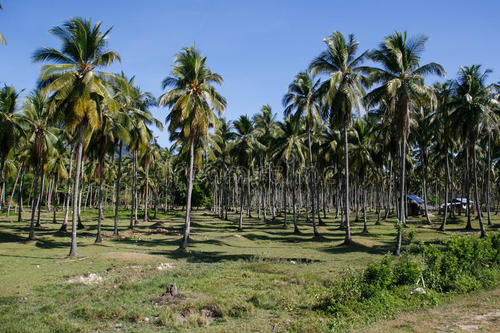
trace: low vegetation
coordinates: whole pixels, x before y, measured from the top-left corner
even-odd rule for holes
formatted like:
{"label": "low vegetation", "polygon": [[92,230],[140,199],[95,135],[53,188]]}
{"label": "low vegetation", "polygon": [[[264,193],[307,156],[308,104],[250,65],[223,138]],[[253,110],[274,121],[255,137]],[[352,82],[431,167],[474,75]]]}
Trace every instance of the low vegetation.
{"label": "low vegetation", "polygon": [[[244,330],[249,331],[318,331],[359,329],[402,313],[452,302],[459,294],[497,286],[499,281],[498,262],[498,235],[495,231],[481,239],[475,234],[466,234],[464,217],[452,221],[447,231],[438,233],[419,218],[408,218],[410,227],[404,230],[403,254],[399,260],[389,255],[396,232],[392,222],[383,222],[369,233],[362,233],[362,221],[353,223],[353,233],[357,240],[350,247],[343,245],[344,231],[338,228],[338,220],[328,214],[324,226],[318,227],[323,237],[319,240],[314,238],[311,226],[304,221],[299,222],[302,234],[293,234],[293,228],[283,228],[280,218],[275,221],[260,221],[254,218],[243,218],[244,232],[236,232],[240,215],[230,210],[229,221],[214,219],[209,211],[194,210],[190,252],[178,251],[178,242],[184,221],[183,216],[175,211],[129,230],[127,212],[119,212],[120,237],[113,237],[113,211],[105,211],[103,225],[103,244],[94,244],[95,227],[90,224],[95,214],[93,209],[82,213],[82,222],[89,227],[79,235],[80,257],[66,257],[71,235],[57,231],[60,225],[51,223],[51,216],[42,213],[42,227],[37,228],[37,239],[30,242],[20,235],[28,234],[28,225],[1,218],[0,269],[0,319],[5,330],[14,332],[33,331],[155,331],[162,330],[189,331],[195,328],[212,331]],[[162,297],[167,286],[175,282],[180,294],[175,297]],[[368,216],[369,226],[375,223],[377,215],[371,211]],[[425,290],[425,294],[410,293],[419,286]],[[411,229],[416,233],[409,244]],[[483,259],[471,262],[470,257]]]}

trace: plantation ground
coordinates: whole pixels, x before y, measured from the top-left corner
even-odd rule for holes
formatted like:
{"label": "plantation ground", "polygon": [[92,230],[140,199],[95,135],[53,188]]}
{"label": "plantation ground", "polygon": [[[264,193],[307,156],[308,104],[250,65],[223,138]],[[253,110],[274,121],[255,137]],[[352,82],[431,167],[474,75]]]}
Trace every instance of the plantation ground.
{"label": "plantation ground", "polygon": [[[57,233],[59,225],[51,224],[49,213],[43,216],[42,227],[36,230],[36,241],[27,242],[28,226],[28,213],[23,223],[16,223],[14,217],[0,219],[0,330],[12,332],[33,331],[150,331],[165,330],[250,331],[324,331],[331,328],[331,319],[314,308],[327,291],[326,285],[346,269],[360,270],[393,249],[395,234],[393,223],[389,220],[378,226],[374,225],[375,215],[370,215],[368,234],[361,234],[362,222],[353,223],[354,245],[348,248],[341,245],[344,234],[332,216],[324,221],[328,225],[320,227],[321,239],[313,239],[311,225],[301,222],[301,235],[293,235],[293,228],[284,229],[281,220],[265,222],[252,218],[244,220],[244,232],[236,232],[237,214],[231,215],[229,222],[214,218],[207,210],[194,211],[190,252],[184,253],[177,250],[183,222],[183,212],[162,215],[148,223],[140,222],[135,231],[128,231],[128,212],[122,212],[119,238],[112,238],[112,211],[106,212],[104,224],[104,242],[100,245],[94,245],[96,210],[88,211],[82,216],[86,229],[78,231],[79,258],[68,258],[70,235]],[[500,292],[498,288],[465,297],[439,297],[437,307],[401,314],[381,311],[375,315],[362,315],[354,313],[336,326],[343,330],[383,330],[388,327],[402,331],[432,331],[444,328],[458,330],[488,329],[496,326],[499,320],[498,305]],[[450,222],[447,233],[438,233],[435,226],[424,226],[419,219],[410,219],[410,224],[415,228],[417,241],[437,243],[457,233],[464,233],[465,219]],[[175,298],[158,298],[170,283],[176,283],[182,296]],[[465,322],[461,327],[457,318],[463,318],[468,311],[472,311],[473,322]],[[500,217],[495,215],[495,225],[500,225]],[[434,217],[435,224],[439,224],[439,217]],[[495,226],[488,231],[497,231]]]}

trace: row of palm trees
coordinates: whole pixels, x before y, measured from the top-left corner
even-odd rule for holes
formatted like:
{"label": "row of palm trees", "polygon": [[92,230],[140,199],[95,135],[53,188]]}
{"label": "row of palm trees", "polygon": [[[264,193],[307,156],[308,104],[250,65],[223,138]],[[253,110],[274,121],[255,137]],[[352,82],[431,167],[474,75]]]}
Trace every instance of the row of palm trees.
{"label": "row of palm trees", "polygon": [[[40,212],[43,203],[55,213],[61,197],[66,215],[60,229],[65,232],[71,206],[71,256],[77,255],[77,229],[84,227],[80,218],[82,206],[97,204],[98,209],[96,242],[102,242],[103,203],[114,203],[114,234],[118,235],[119,207],[125,205],[130,209],[130,229],[137,225],[140,202],[144,221],[148,221],[151,205],[156,213],[161,202],[165,211],[173,204],[174,189],[185,183],[185,223],[180,248],[187,250],[191,223],[192,195],[195,184],[208,184],[211,188],[214,214],[227,220],[229,210],[239,211],[238,230],[243,230],[243,215],[275,219],[280,216],[287,227],[289,213],[293,216],[294,232],[300,233],[298,221],[302,216],[312,223],[314,237],[320,237],[318,226],[324,224],[327,210],[335,209],[345,233],[345,245],[352,243],[350,213],[355,210],[358,221],[360,205],[363,212],[363,231],[368,232],[367,213],[370,205],[378,213],[377,223],[393,214],[399,219],[396,253],[401,249],[402,228],[406,225],[406,194],[417,192],[424,196],[426,221],[430,223],[428,187],[435,186],[434,199],[446,202],[460,190],[468,200],[472,186],[481,232],[484,236],[481,197],[485,198],[489,223],[492,189],[498,194],[498,138],[498,85],[486,86],[487,73],[477,65],[461,68],[456,80],[426,86],[424,75],[444,75],[444,69],[436,63],[420,64],[426,37],[408,38],[406,33],[397,32],[385,38],[376,50],[358,53],[359,44],[351,34],[347,38],[338,31],[324,39],[325,49],[291,82],[283,98],[284,118],[281,122],[267,104],[253,118],[243,115],[233,122],[220,118],[228,102],[215,88],[223,82],[222,76],[211,71],[196,46],[183,49],[176,55],[171,73],[161,84],[165,92],[157,99],[134,84],[134,78],[101,71],[121,58],[118,54],[107,49],[107,40],[111,30],[102,31],[101,25],[79,17],[49,31],[63,42],[60,49],[46,47],[36,50],[32,60],[43,63],[37,89],[18,107],[20,91],[6,85],[0,92],[0,167],[1,205],[5,207],[7,183],[12,189],[11,200],[18,185],[17,207],[20,220],[23,203],[31,204],[30,239],[34,238],[35,227],[40,224]],[[159,147],[150,128],[163,126],[148,110],[154,103],[168,108],[167,123],[173,147],[169,150]],[[445,230],[448,215],[456,213],[446,205],[440,230]],[[31,185],[29,199],[25,200],[23,192],[29,178]],[[468,229],[472,228],[470,204],[467,200]],[[374,66],[363,65],[370,60]]]}

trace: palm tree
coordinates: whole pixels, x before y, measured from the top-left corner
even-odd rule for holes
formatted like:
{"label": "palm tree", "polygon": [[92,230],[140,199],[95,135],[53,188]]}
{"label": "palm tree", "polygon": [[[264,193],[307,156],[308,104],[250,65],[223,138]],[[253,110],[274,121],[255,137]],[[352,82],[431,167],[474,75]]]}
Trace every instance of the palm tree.
{"label": "palm tree", "polygon": [[436,93],[437,105],[436,120],[438,125],[435,139],[436,143],[436,149],[439,156],[444,156],[445,182],[445,203],[443,220],[439,228],[440,231],[445,231],[447,221],[450,183],[450,169],[449,165],[450,149],[453,149],[453,145],[455,140],[455,126],[453,126],[451,114],[452,109],[451,108],[453,89],[453,83],[450,81],[445,81],[447,82],[434,84],[434,88]]}
{"label": "palm tree", "polygon": [[278,128],[275,140],[273,140],[273,151],[278,160],[284,161],[285,165],[290,166],[292,175],[292,182],[291,186],[292,190],[292,205],[294,229],[294,233],[300,233],[297,223],[296,202],[295,167],[302,165],[305,161],[305,152],[306,148],[304,144],[304,136],[303,124],[298,117],[292,116],[287,116],[283,123],[278,123]]}
{"label": "palm tree", "polygon": [[171,135],[175,137],[177,129],[185,145],[189,147],[189,157],[188,182],[186,198],[186,214],[183,239],[179,248],[185,250],[188,246],[190,227],[191,197],[193,185],[194,159],[195,147],[199,140],[208,137],[208,129],[216,123],[216,116],[212,110],[222,113],[226,105],[226,99],[215,90],[214,84],[222,84],[223,80],[220,75],[212,72],[206,65],[206,57],[202,57],[194,46],[189,48],[184,48],[175,57],[175,63],[171,75],[165,79],[162,84],[163,89],[173,87],[159,98],[159,104],[172,108],[167,118]]}
{"label": "palm tree", "polygon": [[[40,91],[36,91],[29,96],[23,111],[23,121],[27,124],[26,133],[29,133],[28,141],[29,149],[29,164],[34,168],[35,174],[33,189],[34,189],[32,210],[29,237],[30,241],[34,239],[34,221],[35,213],[38,209],[37,227],[40,223],[41,198],[43,193],[43,182],[45,171],[45,167],[52,149],[53,151],[58,140],[58,129],[51,126],[49,114],[49,102],[47,96]],[[38,181],[41,176],[42,179],[40,186],[40,193],[38,193]]]}
{"label": "palm tree", "polygon": [[[484,237],[486,233],[482,220],[477,175],[477,151],[476,146],[480,137],[481,132],[492,124],[498,124],[499,120],[490,106],[491,102],[490,92],[485,83],[487,76],[491,71],[487,70],[483,71],[480,65],[473,65],[469,67],[462,67],[459,72],[456,89],[456,98],[454,116],[460,126],[465,143],[466,162],[467,176],[466,175],[467,188],[470,188],[469,173],[469,160],[471,151],[473,156],[473,171],[475,194],[475,205],[480,226],[481,237]],[[471,229],[470,218],[470,209],[468,209],[468,222],[467,227]],[[467,189],[467,205],[469,205],[468,195],[469,191]]]}
{"label": "palm tree", "polygon": [[77,256],[76,229],[77,208],[83,151],[83,140],[85,132],[89,129],[96,129],[100,126],[99,117],[101,101],[111,109],[116,109],[118,105],[114,101],[102,78],[106,73],[97,73],[96,70],[103,67],[107,67],[120,58],[118,54],[106,49],[107,41],[111,28],[101,33],[101,21],[93,25],[90,19],[74,18],[61,25],[48,30],[62,41],[61,50],[45,47],[36,50],[33,56],[34,62],[49,61],[53,64],[43,66],[40,81],[45,90],[53,93],[52,97],[58,109],[64,113],[64,125],[74,133],[76,149],[76,169],[74,181],[72,225],[72,238],[70,256]]}
{"label": "palm tree", "polygon": [[311,212],[314,236],[315,237],[319,236],[315,221],[315,202],[314,204],[315,190],[314,168],[313,159],[311,134],[312,130],[313,118],[318,114],[317,103],[318,98],[317,91],[319,84],[319,80],[314,81],[309,72],[308,71],[304,71],[297,74],[293,81],[288,87],[288,91],[283,98],[283,104],[285,108],[284,113],[286,117],[293,112],[295,117],[300,117],[304,114],[306,121],[306,127],[308,144],[309,164],[310,190]]}
{"label": "palm tree", "polygon": [[[266,205],[266,198],[264,181],[262,176],[265,170],[265,165],[269,163],[270,157],[270,150],[269,148],[272,142],[277,127],[276,118],[276,114],[273,113],[270,105],[263,105],[260,110],[260,113],[254,115],[253,119],[255,126],[255,136],[257,139],[259,144],[255,148],[255,157],[259,164],[258,173],[260,191],[258,213],[258,217],[260,220],[261,210],[263,210],[263,214],[264,220],[267,220]],[[274,214],[274,209],[271,213]]]}
{"label": "palm tree", "polygon": [[[238,120],[233,123],[236,130],[236,135],[237,137],[230,150],[231,156],[234,156],[236,163],[241,170],[241,178],[242,176],[240,194],[240,215],[238,231],[242,231],[243,206],[245,195],[246,193],[247,209],[249,214],[251,205],[250,198],[250,180],[251,170],[253,163],[253,157],[257,141],[254,135],[255,131],[254,124],[248,116],[242,114]],[[245,176],[247,179],[247,190],[244,189],[244,182]]]}
{"label": "palm tree", "polygon": [[330,121],[334,121],[344,128],[345,198],[345,218],[346,232],[344,244],[349,245],[351,242],[351,236],[349,216],[349,169],[348,130],[351,124],[353,109],[360,110],[360,100],[364,97],[365,93],[363,86],[365,79],[363,75],[364,68],[360,66],[366,55],[366,51],[356,58],[356,54],[359,44],[354,38],[354,35],[350,34],[347,41],[340,32],[335,31],[332,35],[324,39],[327,49],[314,59],[310,65],[310,69],[313,76],[320,74],[327,74],[329,79],[324,81],[319,89],[326,105],[329,109],[329,113]]}
{"label": "palm tree", "polygon": [[227,173],[229,166],[231,163],[231,156],[230,152],[231,146],[231,142],[236,138],[236,134],[233,130],[234,128],[231,122],[223,118],[220,118],[212,138],[213,145],[212,145],[215,161],[215,167],[222,171],[219,197],[222,199],[218,202],[220,207],[219,212],[220,218],[225,218],[227,221],[228,205],[228,195],[229,191],[226,192]]}
{"label": "palm tree", "polygon": [[[0,188],[4,188],[4,177],[3,177],[5,162],[9,154],[18,142],[19,134],[23,134],[21,123],[22,125],[22,120],[16,109],[17,100],[22,91],[16,91],[13,86],[4,85],[4,86],[0,91]],[[0,210],[4,207],[3,202],[0,202]]]}
{"label": "palm tree", "polygon": [[[371,52],[370,57],[373,62],[380,64],[383,68],[371,68],[369,80],[373,84],[382,84],[367,95],[367,104],[372,107],[383,101],[388,96],[393,100],[394,106],[392,119],[393,127],[400,146],[400,200],[399,204],[400,210],[400,221],[402,225],[406,225],[405,212],[405,182],[407,137],[409,132],[409,123],[410,113],[413,109],[413,102],[416,96],[423,98],[432,96],[433,90],[425,85],[424,76],[428,74],[435,74],[441,76],[445,73],[441,65],[432,62],[421,66],[420,60],[427,37],[419,36],[414,39],[407,39],[407,33],[396,32],[392,35],[386,36],[384,41],[377,50]],[[398,228],[397,244],[395,254],[399,256],[401,245],[401,228]]]}

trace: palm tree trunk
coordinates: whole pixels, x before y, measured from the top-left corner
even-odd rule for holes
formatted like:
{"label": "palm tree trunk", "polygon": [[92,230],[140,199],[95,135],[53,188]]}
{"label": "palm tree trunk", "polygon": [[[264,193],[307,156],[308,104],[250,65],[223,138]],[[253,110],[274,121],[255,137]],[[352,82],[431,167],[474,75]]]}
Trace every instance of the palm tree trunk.
{"label": "palm tree trunk", "polygon": [[294,233],[298,234],[300,231],[297,225],[296,206],[296,193],[295,174],[295,163],[296,162],[292,161],[292,197],[293,213]]}
{"label": "palm tree trunk", "polygon": [[[422,176],[424,200],[424,206],[426,221],[428,225],[432,225],[432,223],[429,217],[428,208],[427,186],[427,181],[426,183],[427,177],[427,157],[425,152],[423,152],[422,166],[423,168]],[[423,147],[424,150],[427,147]]]}
{"label": "palm tree trunk", "polygon": [[242,172],[241,179],[240,198],[240,214],[239,218],[238,231],[243,231],[242,227],[243,213],[244,194],[244,176]]}
{"label": "palm tree trunk", "polygon": [[98,209],[98,215],[97,232],[96,236],[95,243],[101,243],[102,241],[101,230],[101,225],[103,217],[103,212],[102,208],[103,200],[103,192],[102,188],[104,176],[104,157],[99,158],[99,187],[98,192],[99,196]]}
{"label": "palm tree trunk", "polygon": [[18,198],[18,207],[19,205],[18,214],[18,222],[21,222],[22,217],[23,205],[23,189],[25,170],[26,168],[23,162],[21,169],[22,167],[22,173],[19,187]]}
{"label": "palm tree trunk", "polygon": [[470,197],[470,179],[469,158],[469,147],[467,144],[466,149],[466,174],[465,178],[466,184],[466,198],[467,202],[466,203],[467,217],[467,221],[466,230],[470,231],[471,229],[472,231],[471,216],[471,211],[469,199]]}
{"label": "palm tree trunk", "polygon": [[444,212],[443,221],[439,229],[441,231],[445,231],[447,220],[448,211],[448,207],[449,197],[448,199],[449,191],[449,160],[448,155],[449,157],[448,151],[446,152],[445,161],[445,178],[446,176],[445,183],[445,193]]}
{"label": "palm tree trunk", "polygon": [[402,226],[406,226],[405,201],[406,201],[405,194],[405,173],[406,151],[406,135],[404,132],[400,143],[401,147],[400,148],[400,163],[401,167],[400,172],[400,197],[399,208],[400,212],[399,213],[401,226],[397,226],[397,242],[395,251],[395,255],[399,256],[401,252],[402,234]]}
{"label": "palm tree trunk", "polygon": [[480,238],[485,237],[486,233],[482,219],[481,212],[481,207],[479,199],[478,181],[477,178],[477,160],[475,144],[473,146],[473,157],[474,177],[475,199],[476,201],[475,206],[477,211],[480,228]]}
{"label": "palm tree trunk", "polygon": [[138,165],[137,167],[138,161],[138,153],[135,149],[133,158],[134,158],[133,164],[134,172],[134,176],[133,174],[134,180],[134,225],[138,225],[138,217],[137,219],[138,213],[138,206],[139,204],[138,199],[137,180],[137,173]]}
{"label": "palm tree trunk", "polygon": [[308,147],[309,156],[310,178],[310,190],[311,212],[311,216],[313,228],[314,237],[318,237],[319,235],[316,225],[315,220],[315,188],[314,169],[312,153],[311,130],[311,121],[309,116],[307,122]]}
{"label": "palm tree trunk", "polygon": [[54,180],[54,206],[53,215],[53,219],[52,223],[55,224],[57,223],[56,212],[57,214],[59,199],[58,201],[58,197],[57,190],[59,181],[59,177],[56,173]]}
{"label": "palm tree trunk", "polygon": [[344,124],[344,156],[345,168],[344,166],[345,174],[345,200],[344,204],[345,208],[345,216],[344,225],[346,229],[344,244],[346,245],[350,245],[352,241],[351,236],[350,224],[349,217],[350,210],[349,205],[349,170],[348,147],[348,128],[347,124]]}
{"label": "palm tree trunk", "polygon": [[70,251],[69,256],[76,256],[78,255],[76,238],[77,240],[77,227],[78,201],[80,177],[81,167],[82,163],[83,147],[83,126],[80,126],[79,131],[79,135],[77,149],[77,157],[75,169],[75,179],[74,184],[72,206],[73,204],[72,219],[72,226],[71,247]]}
{"label": "palm tree trunk", "polygon": [[59,231],[64,232],[68,231],[67,230],[67,224],[69,213],[70,200],[71,192],[71,182],[72,168],[72,164],[74,153],[75,151],[73,146],[71,149],[69,164],[69,168],[67,184],[67,189],[65,199],[65,215],[63,223]]}
{"label": "palm tree trunk", "polygon": [[41,227],[40,221],[41,211],[42,202],[43,198],[43,194],[45,178],[45,173],[43,169],[43,165],[40,166],[41,170],[41,179],[39,195],[37,199],[37,205],[36,203],[37,209],[37,218],[36,227]]}
{"label": "palm tree trunk", "polygon": [[250,167],[247,171],[247,217],[251,218],[251,178]]}
{"label": "palm tree trunk", "polygon": [[[84,188],[84,163],[83,159],[82,159],[81,164],[80,170],[80,174],[81,188],[79,189],[78,202],[77,218],[78,222],[77,227],[79,229],[83,229],[85,228],[81,220],[81,210],[82,196]],[[83,158],[83,142],[82,144],[82,158]]]}
{"label": "palm tree trunk", "polygon": [[31,208],[32,210],[31,215],[30,228],[28,240],[33,240],[35,239],[34,230],[35,225],[34,222],[35,214],[37,207],[39,203],[39,197],[37,192],[38,190],[39,169],[39,168],[40,167],[35,167],[34,189],[34,193],[33,197],[35,202],[37,203],[34,202]]}
{"label": "palm tree trunk", "polygon": [[365,181],[363,178],[362,185],[362,197],[363,203],[362,201],[363,207],[362,206],[363,212],[363,233],[368,233],[367,225],[367,221],[366,202],[366,195],[367,197],[366,190],[366,186]]}
{"label": "palm tree trunk", "polygon": [[9,217],[10,210],[12,202],[13,197],[15,192],[20,174],[23,168],[22,166],[21,166],[18,171],[16,177],[16,178],[11,194],[9,201],[8,207],[7,210],[6,217]]}
{"label": "palm tree trunk", "polygon": [[[4,183],[5,181],[3,173],[4,173],[5,160],[5,156],[2,155],[2,157],[0,163],[0,186],[3,190],[4,186]],[[0,194],[0,211],[4,209],[3,200],[3,196],[2,198]]]}
{"label": "palm tree trunk", "polygon": [[114,230],[113,234],[114,236],[118,236],[119,232],[118,231],[118,214],[120,199],[120,184],[122,173],[121,166],[122,168],[122,159],[123,143],[120,139],[119,151],[118,154],[118,164],[117,177],[115,187],[115,204],[114,225]]}
{"label": "palm tree trunk", "polygon": [[168,175],[166,175],[165,180],[165,191],[164,196],[165,194],[164,212],[166,215],[168,208]]}
{"label": "palm tree trunk", "polygon": [[133,229],[134,227],[134,217],[135,207],[137,203],[136,188],[136,172],[135,174],[136,169],[135,160],[136,152],[134,149],[133,154],[133,172],[131,194],[131,205],[130,218],[130,222],[129,229]]}
{"label": "palm tree trunk", "polygon": [[146,186],[145,193],[144,212],[144,222],[148,222],[148,213],[149,195],[149,163],[147,163],[146,168]]}
{"label": "palm tree trunk", "polygon": [[186,198],[186,215],[185,220],[184,233],[182,241],[180,247],[181,249],[186,250],[188,246],[189,237],[190,233],[190,224],[191,202],[192,191],[193,185],[194,153],[194,147],[195,143],[194,136],[191,136],[190,143],[190,158],[188,174],[188,182]]}
{"label": "palm tree trunk", "polygon": [[492,166],[491,159],[491,133],[488,133],[488,149],[487,166],[486,197],[486,204],[488,224],[490,226],[494,225],[493,224],[491,220],[490,205],[490,199],[491,177],[491,170]]}

